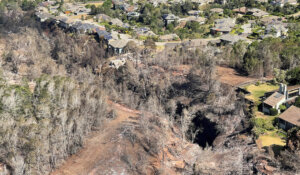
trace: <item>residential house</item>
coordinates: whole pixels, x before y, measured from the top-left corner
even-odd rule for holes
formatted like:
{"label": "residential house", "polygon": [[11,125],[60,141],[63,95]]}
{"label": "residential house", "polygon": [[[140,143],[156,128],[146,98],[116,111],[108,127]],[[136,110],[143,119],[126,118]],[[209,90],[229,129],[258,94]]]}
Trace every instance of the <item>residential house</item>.
{"label": "residential house", "polygon": [[131,37],[131,35],[126,34],[122,34],[116,31],[112,30],[111,33],[112,38],[115,40],[121,40],[119,39],[125,40],[129,40]]}
{"label": "residential house", "polygon": [[239,8],[233,9],[233,12],[241,14],[246,14],[247,12],[247,8],[245,7],[241,7]]}
{"label": "residential house", "polygon": [[150,31],[150,28],[148,27],[137,27],[135,28],[134,29],[134,30],[137,34],[142,33],[144,33]]}
{"label": "residential house", "polygon": [[167,0],[149,0],[149,2],[153,4],[154,7],[156,7],[161,4],[165,4],[169,1]]}
{"label": "residential house", "polygon": [[119,19],[118,18],[115,18],[111,19],[109,23],[112,25],[117,25],[115,26],[123,27],[124,23]]}
{"label": "residential house", "polygon": [[218,19],[214,21],[215,25],[212,29],[211,27],[211,33],[214,34],[219,33],[226,34],[230,33],[233,28],[234,28],[236,19],[232,18],[224,18],[222,19]]}
{"label": "residential house", "polygon": [[268,3],[268,0],[254,0],[260,3]]}
{"label": "residential house", "polygon": [[162,16],[164,17],[163,18],[165,22],[165,25],[167,25],[173,22],[174,22],[180,18],[178,17],[173,14],[166,14]]}
{"label": "residential house", "polygon": [[101,29],[102,28],[97,25],[92,23],[79,21],[77,21],[72,25],[70,30],[71,30],[78,33],[83,34],[93,34],[97,32],[97,29]]}
{"label": "residential house", "polygon": [[157,35],[153,32],[149,29],[151,28],[145,27],[137,27],[139,28],[134,28],[134,30],[137,36],[139,37],[143,36],[148,37],[156,37]]}
{"label": "residential house", "polygon": [[214,0],[191,0],[191,2],[196,3],[201,6],[202,5],[213,3],[214,3]]}
{"label": "residential house", "polygon": [[275,0],[271,2],[273,5],[277,5],[281,7],[282,7],[286,4],[295,5],[296,7],[297,3],[297,0]]}
{"label": "residential house", "polygon": [[296,97],[300,96],[300,86],[294,86],[286,87],[288,86],[284,84],[280,84],[280,86],[279,90],[280,91],[274,92],[267,98],[263,101],[263,112],[269,114],[270,114],[270,108],[277,109],[279,113],[280,111],[279,109],[280,105],[281,105],[290,101],[295,100]]}
{"label": "residential house", "polygon": [[198,22],[200,24],[204,24],[206,20],[206,18],[202,17],[190,16],[188,17],[179,19],[178,22],[186,22],[191,21]]}
{"label": "residential house", "polygon": [[265,26],[266,26],[273,23],[283,23],[283,21],[287,20],[283,17],[273,16],[266,16],[268,17],[264,17],[260,19],[260,22]]}
{"label": "residential house", "polygon": [[250,23],[246,23],[248,24],[244,24],[240,27],[243,29],[242,36],[247,37],[252,34],[252,24]]}
{"label": "residential house", "polygon": [[108,42],[108,41],[112,39],[112,37],[111,33],[108,32],[104,30],[98,29],[96,29],[97,34],[100,40],[102,39]]}
{"label": "residential house", "polygon": [[287,36],[288,28],[282,23],[274,23],[267,25],[265,29],[265,36],[264,34],[263,38],[271,36],[274,37],[285,37]]}
{"label": "residential house", "polygon": [[124,0],[112,0],[114,10],[115,9],[121,8],[119,7],[126,3],[126,1]]}
{"label": "residential house", "polygon": [[198,17],[202,12],[203,11],[197,10],[191,10],[189,11],[188,12],[189,17],[190,16],[194,16]]}
{"label": "residential house", "polygon": [[238,35],[228,34],[224,35],[223,34],[220,38],[220,42],[222,42],[219,44],[224,45],[230,44],[232,45],[237,42],[241,40],[248,41],[246,38]]}
{"label": "residential house", "polygon": [[220,4],[225,5],[227,2],[227,0],[214,0],[214,2]]}
{"label": "residential house", "polygon": [[168,35],[163,35],[159,37],[159,41],[160,40],[164,42],[171,41],[178,39],[179,39],[178,35],[176,34],[166,34]]}
{"label": "residential house", "polygon": [[140,14],[141,13],[135,12],[131,12],[127,13],[127,17],[130,21],[130,19],[135,19],[139,18]]}
{"label": "residential house", "polygon": [[50,6],[49,8],[49,12],[53,14],[55,13],[59,13],[58,12],[59,5],[55,5],[57,6]]}
{"label": "residential house", "polygon": [[54,19],[54,16],[48,13],[44,12],[35,12],[36,17],[37,17],[40,22],[44,22],[50,19]]}
{"label": "residential house", "polygon": [[86,15],[90,14],[91,10],[90,8],[80,7],[74,12],[74,15]]}
{"label": "residential house", "polygon": [[43,1],[45,2],[41,2],[40,1],[39,6],[46,7],[52,6],[55,5],[56,1]]}
{"label": "residential house", "polygon": [[121,39],[119,40],[109,40],[108,45],[109,47],[108,48],[112,50],[114,54],[122,54],[124,50],[125,47],[129,41],[130,40]]}
{"label": "residential house", "polygon": [[57,22],[59,27],[64,28],[62,29],[67,29],[71,27],[73,22],[74,24],[75,22],[75,20],[73,20],[67,17],[63,16],[57,16],[56,19]]}
{"label": "residential house", "polygon": [[247,12],[247,14],[260,18],[264,17],[269,15],[270,14],[262,10],[255,8],[251,8],[253,9],[248,9]]}
{"label": "residential house", "polygon": [[211,14],[212,13],[215,13],[221,15],[223,14],[224,10],[221,8],[214,8],[210,9]]}
{"label": "residential house", "polygon": [[131,5],[126,3],[121,5],[120,4],[120,9],[126,12],[127,13],[136,11],[138,8],[136,5]]}
{"label": "residential house", "polygon": [[286,131],[294,127],[300,127],[300,108],[299,108],[295,106],[291,106],[278,117],[279,119],[278,124],[279,122],[279,127]]}
{"label": "residential house", "polygon": [[49,12],[47,8],[42,6],[38,6],[35,10],[37,12],[44,12],[48,13]]}
{"label": "residential house", "polygon": [[112,18],[109,16],[105,14],[96,14],[98,15],[94,16],[95,21],[100,22],[107,22],[111,21]]}

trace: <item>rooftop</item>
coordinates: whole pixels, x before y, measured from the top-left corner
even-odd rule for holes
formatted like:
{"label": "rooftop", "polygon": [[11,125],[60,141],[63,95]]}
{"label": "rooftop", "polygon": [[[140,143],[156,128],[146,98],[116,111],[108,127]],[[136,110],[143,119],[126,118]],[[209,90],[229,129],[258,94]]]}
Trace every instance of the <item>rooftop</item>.
{"label": "rooftop", "polygon": [[288,122],[294,125],[299,126],[300,126],[300,108],[299,108],[295,106],[292,106],[289,108],[279,116],[279,118]]}
{"label": "rooftop", "polygon": [[285,96],[282,94],[278,92],[275,92],[265,100],[264,103],[273,107],[274,106],[280,102],[281,100],[285,99]]}
{"label": "rooftop", "polygon": [[247,12],[247,8],[245,7],[239,7],[241,8],[237,8],[232,11],[236,12],[241,13],[246,13]]}
{"label": "rooftop", "polygon": [[226,41],[233,43],[238,42],[240,40],[246,40],[246,38],[236,35],[228,34],[224,35],[223,34],[220,38],[221,40]]}
{"label": "rooftop", "polygon": [[175,20],[180,18],[178,17],[173,14],[166,14],[162,16],[164,17],[163,18],[166,20]]}
{"label": "rooftop", "polygon": [[221,8],[214,8],[210,10],[210,12],[217,13],[223,13],[224,10]]}
{"label": "rooftop", "polygon": [[128,41],[129,40],[125,40],[121,39],[122,40],[111,40],[109,41],[109,45],[110,45],[115,48],[123,48],[127,45]]}

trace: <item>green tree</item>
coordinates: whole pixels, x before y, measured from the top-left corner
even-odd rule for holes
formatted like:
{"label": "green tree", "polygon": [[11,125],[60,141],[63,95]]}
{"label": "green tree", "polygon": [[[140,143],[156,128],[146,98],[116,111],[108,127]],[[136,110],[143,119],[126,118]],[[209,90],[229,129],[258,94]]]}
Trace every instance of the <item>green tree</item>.
{"label": "green tree", "polygon": [[292,69],[287,72],[287,82],[289,82],[289,83],[294,85],[299,84],[300,84],[300,66],[298,67],[296,67]]}
{"label": "green tree", "polygon": [[270,115],[275,116],[278,114],[278,110],[277,109],[271,108],[270,111]]}
{"label": "green tree", "polygon": [[112,7],[112,0],[107,0],[103,3],[102,7],[105,9],[111,9]]}
{"label": "green tree", "polygon": [[295,101],[295,106],[299,107],[300,109],[300,97],[297,97]]}
{"label": "green tree", "polygon": [[36,6],[36,2],[34,1],[23,0],[21,6],[22,10],[26,11],[33,10]]}

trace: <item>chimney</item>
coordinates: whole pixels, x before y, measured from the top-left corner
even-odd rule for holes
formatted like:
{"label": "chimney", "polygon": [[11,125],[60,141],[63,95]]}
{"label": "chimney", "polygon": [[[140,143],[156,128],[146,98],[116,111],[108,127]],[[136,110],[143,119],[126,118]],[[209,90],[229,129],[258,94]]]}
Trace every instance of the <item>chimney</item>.
{"label": "chimney", "polygon": [[283,88],[283,84],[281,83],[280,82],[279,93],[284,94]]}
{"label": "chimney", "polygon": [[280,83],[279,93],[286,95],[287,93],[287,85],[282,83]]}

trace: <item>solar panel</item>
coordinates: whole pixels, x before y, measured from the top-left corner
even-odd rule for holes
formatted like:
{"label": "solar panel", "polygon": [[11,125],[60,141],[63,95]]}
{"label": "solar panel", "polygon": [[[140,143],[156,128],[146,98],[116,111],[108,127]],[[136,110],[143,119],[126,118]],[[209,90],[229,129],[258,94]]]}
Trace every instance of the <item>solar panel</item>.
{"label": "solar panel", "polygon": [[277,93],[275,96],[275,98],[279,98],[282,97],[283,94]]}

